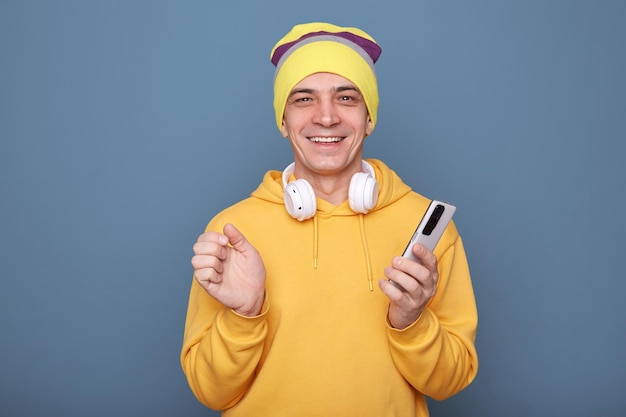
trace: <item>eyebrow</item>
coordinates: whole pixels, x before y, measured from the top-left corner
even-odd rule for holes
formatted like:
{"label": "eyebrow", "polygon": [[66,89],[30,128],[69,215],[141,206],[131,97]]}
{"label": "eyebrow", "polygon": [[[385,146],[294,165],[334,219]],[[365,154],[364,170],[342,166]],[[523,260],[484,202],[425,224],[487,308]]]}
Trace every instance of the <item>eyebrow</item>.
{"label": "eyebrow", "polygon": [[[350,91],[354,91],[360,94],[361,94],[360,90],[354,86],[351,86],[348,85],[344,86],[339,86],[335,88],[333,88],[333,92],[337,93],[338,92]],[[298,88],[300,89],[295,89],[290,92],[289,97],[292,97],[293,95],[301,93],[306,94],[311,94],[315,93],[316,90],[311,88]]]}
{"label": "eyebrow", "polygon": [[354,86],[340,86],[335,89],[335,92],[354,91],[360,94],[361,94],[360,90]]}
{"label": "eyebrow", "polygon": [[294,89],[290,92],[289,97],[291,97],[296,94],[303,93],[307,94],[311,94],[315,91],[313,89],[305,88],[301,88],[297,89]]}

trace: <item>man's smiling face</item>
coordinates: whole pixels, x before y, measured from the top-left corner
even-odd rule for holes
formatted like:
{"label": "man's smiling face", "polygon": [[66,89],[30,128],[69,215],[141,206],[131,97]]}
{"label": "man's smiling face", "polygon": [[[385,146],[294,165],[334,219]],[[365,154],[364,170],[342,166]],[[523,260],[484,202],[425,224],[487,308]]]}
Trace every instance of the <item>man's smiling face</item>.
{"label": "man's smiling face", "polygon": [[354,173],[361,171],[361,162],[363,141],[372,131],[372,126],[362,94],[354,84],[345,78],[331,73],[315,73],[300,81],[292,90],[287,100],[281,131],[284,137],[290,140],[294,153],[297,177],[320,176],[350,176]]}

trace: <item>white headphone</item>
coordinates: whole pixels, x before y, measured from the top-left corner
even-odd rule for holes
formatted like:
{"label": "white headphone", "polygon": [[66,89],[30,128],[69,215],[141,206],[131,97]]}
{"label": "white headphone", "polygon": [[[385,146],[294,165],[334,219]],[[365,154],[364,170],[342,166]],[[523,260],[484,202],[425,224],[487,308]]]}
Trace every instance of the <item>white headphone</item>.
{"label": "white headphone", "polygon": [[[282,175],[282,179],[284,191],[284,201],[287,212],[293,217],[300,221],[308,219],[314,216],[316,212],[316,197],[313,188],[309,182],[304,179],[298,179],[288,183],[288,179],[294,173],[295,162],[287,166]],[[348,195],[348,199],[350,207],[354,212],[365,214],[375,206],[378,198],[378,187],[373,167],[365,161],[362,161],[362,167],[365,172],[358,172],[353,175],[350,182]]]}

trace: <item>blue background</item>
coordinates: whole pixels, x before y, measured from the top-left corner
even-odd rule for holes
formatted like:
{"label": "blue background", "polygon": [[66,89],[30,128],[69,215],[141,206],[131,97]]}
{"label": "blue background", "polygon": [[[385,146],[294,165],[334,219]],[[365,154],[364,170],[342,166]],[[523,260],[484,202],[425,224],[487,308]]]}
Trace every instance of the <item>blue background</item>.
{"label": "blue background", "polygon": [[191,244],[216,212],[251,193],[267,169],[283,169],[291,160],[291,150],[273,124],[271,46],[295,23],[318,20],[360,27],[371,33],[384,49],[378,65],[381,105],[376,131],[366,142],[365,156],[382,158],[420,193],[457,203],[456,220],[468,250],[480,316],[478,340],[480,370],[473,385],[447,402],[431,402],[432,416],[620,416],[626,414],[626,362],[624,236],[626,105],[626,3],[621,1],[421,1],[321,0],[314,2],[278,1],[36,1],[0,0],[0,415],[8,417],[63,416],[214,416],[191,395],[178,362],[191,273]]}

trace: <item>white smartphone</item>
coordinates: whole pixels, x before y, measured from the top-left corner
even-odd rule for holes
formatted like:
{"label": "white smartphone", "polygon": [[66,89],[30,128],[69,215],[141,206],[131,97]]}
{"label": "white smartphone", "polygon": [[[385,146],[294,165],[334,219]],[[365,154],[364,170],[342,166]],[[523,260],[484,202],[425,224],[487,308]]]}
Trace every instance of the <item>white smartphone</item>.
{"label": "white smartphone", "polygon": [[[412,248],[415,243],[420,243],[432,251],[436,246],[443,233],[450,221],[456,209],[454,205],[437,200],[432,200],[402,255],[404,257],[412,260],[416,262],[421,262],[416,258],[412,252]],[[404,288],[392,280],[388,280],[401,291],[405,291]]]}
{"label": "white smartphone", "polygon": [[417,262],[420,261],[413,255],[412,248],[415,243],[421,243],[431,251],[435,248],[443,233],[453,216],[456,210],[454,205],[437,200],[433,200],[424,215],[417,227],[402,256]]}

